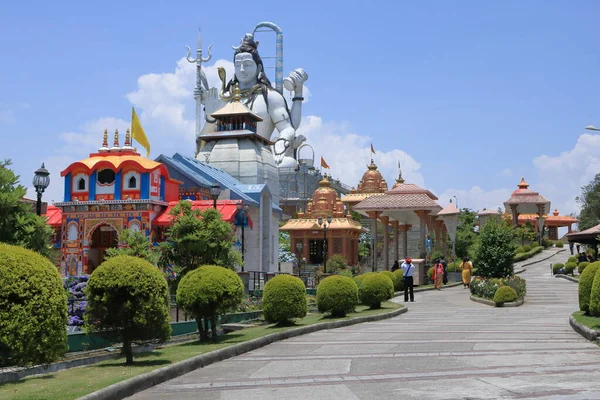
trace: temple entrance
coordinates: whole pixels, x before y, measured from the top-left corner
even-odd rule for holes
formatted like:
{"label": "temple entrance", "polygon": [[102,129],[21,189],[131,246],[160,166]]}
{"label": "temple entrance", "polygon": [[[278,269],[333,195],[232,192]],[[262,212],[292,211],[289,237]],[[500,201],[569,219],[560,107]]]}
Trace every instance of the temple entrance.
{"label": "temple entrance", "polygon": [[319,264],[323,262],[323,258],[324,240],[310,240],[309,245],[309,253],[310,257],[309,262],[311,264]]}
{"label": "temple entrance", "polygon": [[110,248],[114,248],[118,246],[118,234],[114,227],[106,224],[102,224],[95,229],[91,234],[90,247],[88,251],[88,258],[87,273],[91,274],[97,266],[99,266],[105,259],[106,250]]}

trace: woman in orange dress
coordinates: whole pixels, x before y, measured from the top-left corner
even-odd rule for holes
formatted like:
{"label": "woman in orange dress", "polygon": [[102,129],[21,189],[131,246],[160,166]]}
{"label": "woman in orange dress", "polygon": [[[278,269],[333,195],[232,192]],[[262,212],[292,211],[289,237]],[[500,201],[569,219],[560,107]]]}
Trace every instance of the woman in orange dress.
{"label": "woman in orange dress", "polygon": [[464,287],[465,288],[469,288],[470,286],[472,270],[473,270],[473,266],[468,257],[464,257],[460,267],[462,270],[462,279]]}
{"label": "woman in orange dress", "polygon": [[440,291],[443,284],[444,270],[444,269],[439,259],[436,259],[435,262],[432,277],[434,281],[434,287]]}

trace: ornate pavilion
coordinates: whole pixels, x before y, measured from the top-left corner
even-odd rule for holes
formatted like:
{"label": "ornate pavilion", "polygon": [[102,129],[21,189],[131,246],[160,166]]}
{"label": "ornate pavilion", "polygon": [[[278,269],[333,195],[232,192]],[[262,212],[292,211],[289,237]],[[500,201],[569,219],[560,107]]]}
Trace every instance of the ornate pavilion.
{"label": "ornate pavilion", "polygon": [[298,218],[288,220],[279,230],[290,233],[292,251],[297,254],[299,259],[305,258],[308,264],[318,264],[323,262],[325,253],[330,257],[337,254],[344,256],[349,265],[354,265],[358,263],[358,237],[363,230],[361,224],[346,213],[342,202],[333,188],[326,174],[319,184],[307,206],[306,212],[298,212]]}

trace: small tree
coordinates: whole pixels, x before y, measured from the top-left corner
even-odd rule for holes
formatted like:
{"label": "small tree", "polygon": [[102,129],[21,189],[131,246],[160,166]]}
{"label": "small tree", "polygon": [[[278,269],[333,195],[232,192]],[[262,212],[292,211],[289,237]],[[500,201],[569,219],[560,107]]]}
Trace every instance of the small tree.
{"label": "small tree", "polygon": [[152,248],[152,244],[149,239],[141,232],[136,232],[125,228],[119,235],[119,241],[123,247],[117,248],[111,248],[106,251],[106,259],[122,255],[127,255],[143,259],[154,265],[158,263],[160,257],[160,253]]}
{"label": "small tree", "polygon": [[513,265],[515,247],[514,238],[514,230],[508,221],[501,221],[499,222],[494,219],[490,219],[485,225],[480,234],[480,240],[476,251],[475,266],[478,270],[478,274],[484,277],[495,278],[499,278],[513,275],[514,270]]}
{"label": "small tree", "polygon": [[113,340],[120,340],[124,343],[122,350],[126,357],[126,365],[133,364],[132,343],[161,343],[169,339],[171,332],[169,321],[169,300],[167,283],[159,269],[148,262],[139,258],[124,255],[111,258],[100,265],[90,276],[85,292],[88,300],[87,311],[85,315],[87,331],[96,331]]}
{"label": "small tree", "polygon": [[34,252],[15,246],[0,243],[0,367],[13,365],[24,366],[53,362],[67,351],[67,334],[66,330],[67,320],[67,297],[58,270],[49,260]]}
{"label": "small tree", "polygon": [[536,233],[534,228],[530,221],[528,221],[523,225],[519,226],[515,231],[515,235],[519,240],[521,245],[534,241],[536,237]]}
{"label": "small tree", "polygon": [[238,275],[233,271],[217,266],[206,265],[190,272],[182,279],[177,290],[177,303],[188,313],[194,316],[196,320],[201,341],[208,339],[208,325],[210,321],[213,341],[217,339],[217,315],[234,310],[242,302],[244,291],[243,283]]}
{"label": "small tree", "polygon": [[172,209],[170,214],[175,218],[172,227],[168,230],[167,241],[161,248],[162,257],[161,264],[171,263],[175,265],[179,280],[186,274],[202,265],[214,265],[232,269],[241,262],[241,255],[232,248],[234,238],[231,224],[222,220],[221,215],[218,211],[212,208],[204,210],[193,210],[190,203],[186,201],[182,201]]}

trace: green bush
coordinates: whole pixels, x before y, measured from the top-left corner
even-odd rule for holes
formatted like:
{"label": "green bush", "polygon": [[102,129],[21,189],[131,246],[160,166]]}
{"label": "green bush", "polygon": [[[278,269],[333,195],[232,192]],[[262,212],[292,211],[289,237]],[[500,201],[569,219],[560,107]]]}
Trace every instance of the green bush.
{"label": "green bush", "polygon": [[427,278],[431,281],[433,281],[433,273],[435,268],[436,267],[432,266],[427,270]]}
{"label": "green bush", "polygon": [[568,274],[574,275],[574,271],[577,267],[577,264],[574,262],[567,262],[565,265],[565,273]]}
{"label": "green bush", "polygon": [[306,293],[306,289],[303,282],[299,278],[289,275],[278,275],[268,281],[264,288],[263,297],[263,308],[264,318],[268,321],[275,323],[283,324],[291,322],[295,319],[305,317],[307,313]]}
{"label": "green bush", "polygon": [[516,262],[525,260],[530,258],[542,252],[544,248],[545,247],[539,246],[535,246],[537,247],[533,247],[530,251],[523,253],[519,253],[514,257],[514,261]]}
{"label": "green bush", "polygon": [[109,338],[123,342],[122,350],[126,357],[126,364],[133,364],[132,343],[164,342],[169,339],[171,333],[169,309],[169,296],[167,282],[160,270],[145,260],[130,256],[123,255],[114,257],[104,262],[91,274],[85,290],[88,303],[85,317],[88,330],[98,331]]}
{"label": "green bush", "polygon": [[394,283],[394,276],[392,272],[390,271],[380,271],[379,274],[383,275],[389,278],[392,282],[393,285]]}
{"label": "green bush", "polygon": [[556,241],[555,244],[556,247],[559,248],[563,248],[564,246],[563,242],[561,241]]}
{"label": "green bush", "polygon": [[474,265],[477,265],[478,270],[478,274],[484,277],[495,278],[510,276],[514,274],[513,264],[515,247],[514,242],[514,229],[508,221],[497,221],[491,218],[480,231],[479,238]]}
{"label": "green bush", "polygon": [[334,273],[338,270],[341,269],[345,269],[347,265],[347,262],[345,257],[339,254],[335,254],[330,257],[328,257],[327,262],[327,273]]}
{"label": "green bush", "polygon": [[399,269],[395,271],[394,270],[393,275],[394,289],[396,292],[405,290],[404,289],[403,270]]}
{"label": "green bush", "polygon": [[585,269],[590,263],[586,261],[584,262],[579,263],[577,269],[579,274],[582,274]]}
{"label": "green bush", "polygon": [[517,294],[518,299],[524,298],[526,294],[526,280],[516,275],[507,279],[502,279],[503,285],[511,287]]}
{"label": "green bush", "polygon": [[525,250],[524,246],[520,246],[516,248],[515,253],[517,254],[521,254],[526,252],[530,250]]}
{"label": "green bush", "polygon": [[546,238],[543,238],[542,241],[542,246],[545,248],[551,247],[553,243],[552,241]]}
{"label": "green bush", "polygon": [[531,251],[532,247],[529,245],[524,245],[525,246],[522,246],[524,254],[525,253]]}
{"label": "green bush", "polygon": [[368,306],[372,309],[376,309],[381,307],[381,303],[393,297],[394,293],[394,289],[392,281],[387,276],[379,274],[370,274],[362,279],[362,283],[359,288],[359,296],[361,304]]}
{"label": "green bush", "polygon": [[600,262],[595,262],[588,265],[584,270],[579,278],[578,291],[579,306],[580,310],[589,313],[589,306],[592,288],[596,273],[600,267]]}
{"label": "green bush", "polygon": [[600,270],[596,271],[592,284],[589,303],[589,314],[594,317],[600,317]]}
{"label": "green bush", "polygon": [[576,263],[578,262],[578,258],[574,256],[570,256],[567,261],[567,263]]}
{"label": "green bush", "polygon": [[329,313],[335,317],[343,317],[348,313],[353,312],[355,307],[358,302],[358,288],[356,284],[351,278],[337,275],[333,275],[324,279],[317,287],[317,304],[319,312],[324,313]]}
{"label": "green bush", "polygon": [[177,293],[177,303],[187,313],[195,318],[201,340],[207,340],[209,321],[211,327],[213,340],[217,340],[217,319],[218,315],[233,311],[242,303],[244,292],[243,282],[235,271],[218,266],[205,265],[185,275],[178,286]]}
{"label": "green bush", "polygon": [[346,277],[353,278],[353,273],[351,269],[347,269],[343,268],[342,269],[338,269],[336,272],[337,275],[340,275]]}
{"label": "green bush", "polygon": [[502,304],[508,302],[515,302],[518,298],[517,294],[514,289],[508,286],[502,286],[497,289],[494,295],[493,300],[497,305]]}
{"label": "green bush", "polygon": [[46,258],[35,252],[19,247],[0,243],[0,367],[11,366],[25,366],[50,363],[61,357],[67,350],[67,297],[57,268]]}
{"label": "green bush", "polygon": [[377,274],[373,272],[369,272],[367,273],[366,273],[354,276],[353,279],[359,288],[360,288],[361,285],[364,278],[372,274]]}
{"label": "green bush", "polygon": [[556,275],[560,269],[564,268],[565,266],[564,264],[560,263],[555,263],[557,264],[552,264],[552,271],[553,275]]}

